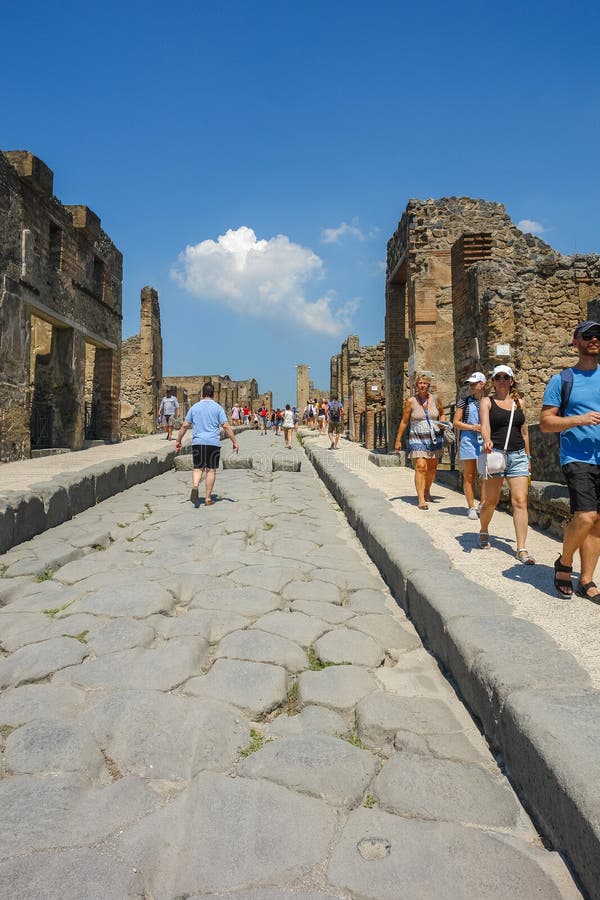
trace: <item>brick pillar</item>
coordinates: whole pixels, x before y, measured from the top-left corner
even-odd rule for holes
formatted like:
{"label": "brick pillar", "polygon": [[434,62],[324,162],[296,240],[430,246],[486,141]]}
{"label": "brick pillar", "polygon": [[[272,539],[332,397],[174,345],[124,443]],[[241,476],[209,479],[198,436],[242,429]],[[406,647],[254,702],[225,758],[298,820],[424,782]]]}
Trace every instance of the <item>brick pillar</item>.
{"label": "brick pillar", "polygon": [[300,416],[306,406],[309,398],[309,366],[304,364],[300,364],[296,366],[297,370],[297,389],[296,406]]}
{"label": "brick pillar", "polygon": [[393,446],[399,423],[401,418],[405,392],[404,373],[409,355],[406,292],[406,282],[388,282],[386,286],[385,350],[386,408],[387,438],[388,446]]}
{"label": "brick pillar", "polygon": [[[159,392],[162,379],[162,343],[160,313],[158,292],[150,286],[142,288],[141,295],[140,337],[141,373],[140,424],[148,434],[156,432],[156,414],[160,400]],[[180,404],[182,399],[178,396]]]}
{"label": "brick pillar", "polygon": [[[54,327],[52,335],[51,356],[54,375],[54,385],[53,446],[80,449],[84,439],[85,366],[86,356],[85,336],[81,331],[68,328],[58,328]],[[96,350],[96,362],[100,351]]]}
{"label": "brick pillar", "polygon": [[97,432],[99,440],[114,441],[119,441],[119,386],[120,378],[118,354],[111,349],[97,348],[95,356],[94,379],[94,396],[98,399],[97,416]]}
{"label": "brick pillar", "polygon": [[30,353],[30,317],[26,307],[18,293],[18,285],[6,276],[0,276],[0,358],[2,362],[2,377],[0,381],[0,462],[6,462],[26,458],[30,456]]}
{"label": "brick pillar", "polygon": [[365,413],[365,447],[370,450],[374,449],[375,442],[374,441],[374,424],[375,408],[371,406],[366,408]]}

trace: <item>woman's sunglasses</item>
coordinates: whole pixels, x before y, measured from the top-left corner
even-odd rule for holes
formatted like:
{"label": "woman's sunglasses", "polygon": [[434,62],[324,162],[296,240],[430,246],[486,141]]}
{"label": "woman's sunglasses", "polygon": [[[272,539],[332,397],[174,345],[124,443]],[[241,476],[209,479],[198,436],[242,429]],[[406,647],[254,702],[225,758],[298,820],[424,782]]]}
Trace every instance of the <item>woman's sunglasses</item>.
{"label": "woman's sunglasses", "polygon": [[493,380],[510,380],[510,376],[505,374],[500,374],[493,376]]}

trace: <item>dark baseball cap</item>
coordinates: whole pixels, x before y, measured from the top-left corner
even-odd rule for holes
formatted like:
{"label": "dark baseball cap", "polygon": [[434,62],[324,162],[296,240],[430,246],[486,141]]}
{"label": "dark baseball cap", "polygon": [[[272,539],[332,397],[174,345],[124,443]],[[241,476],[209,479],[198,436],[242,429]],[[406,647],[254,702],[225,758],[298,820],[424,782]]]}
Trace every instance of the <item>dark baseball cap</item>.
{"label": "dark baseball cap", "polygon": [[580,334],[592,328],[600,329],[600,323],[594,321],[588,320],[577,325],[574,331],[573,338],[574,340]]}

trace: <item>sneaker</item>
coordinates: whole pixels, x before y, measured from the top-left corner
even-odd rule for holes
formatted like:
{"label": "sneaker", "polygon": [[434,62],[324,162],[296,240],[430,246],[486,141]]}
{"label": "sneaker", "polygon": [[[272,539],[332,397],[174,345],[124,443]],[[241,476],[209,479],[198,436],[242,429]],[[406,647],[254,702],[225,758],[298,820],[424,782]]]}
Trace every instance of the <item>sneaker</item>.
{"label": "sneaker", "polygon": [[477,520],[478,518],[478,513],[475,507],[473,507],[468,509],[467,516],[470,520]]}
{"label": "sneaker", "polygon": [[194,487],[191,491],[190,498],[190,502],[194,504],[194,505],[197,503],[198,499],[198,489]]}

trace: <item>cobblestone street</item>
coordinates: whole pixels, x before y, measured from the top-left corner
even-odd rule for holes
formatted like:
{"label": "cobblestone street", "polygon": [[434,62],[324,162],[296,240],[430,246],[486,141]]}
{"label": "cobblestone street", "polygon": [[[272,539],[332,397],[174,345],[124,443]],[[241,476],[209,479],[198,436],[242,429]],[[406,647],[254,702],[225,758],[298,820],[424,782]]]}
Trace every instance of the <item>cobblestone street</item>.
{"label": "cobblestone street", "polygon": [[[574,898],[581,896],[559,854],[547,850],[481,734],[393,597],[300,448],[284,454],[281,439],[246,431],[240,435],[240,455],[256,458],[256,468],[219,471],[213,507],[190,504],[190,473],[172,471],[119,494],[0,556],[0,898],[46,898],[50,900],[170,900],[219,896],[248,900],[348,898],[485,900]],[[301,472],[270,471],[270,455],[302,461]]]}

